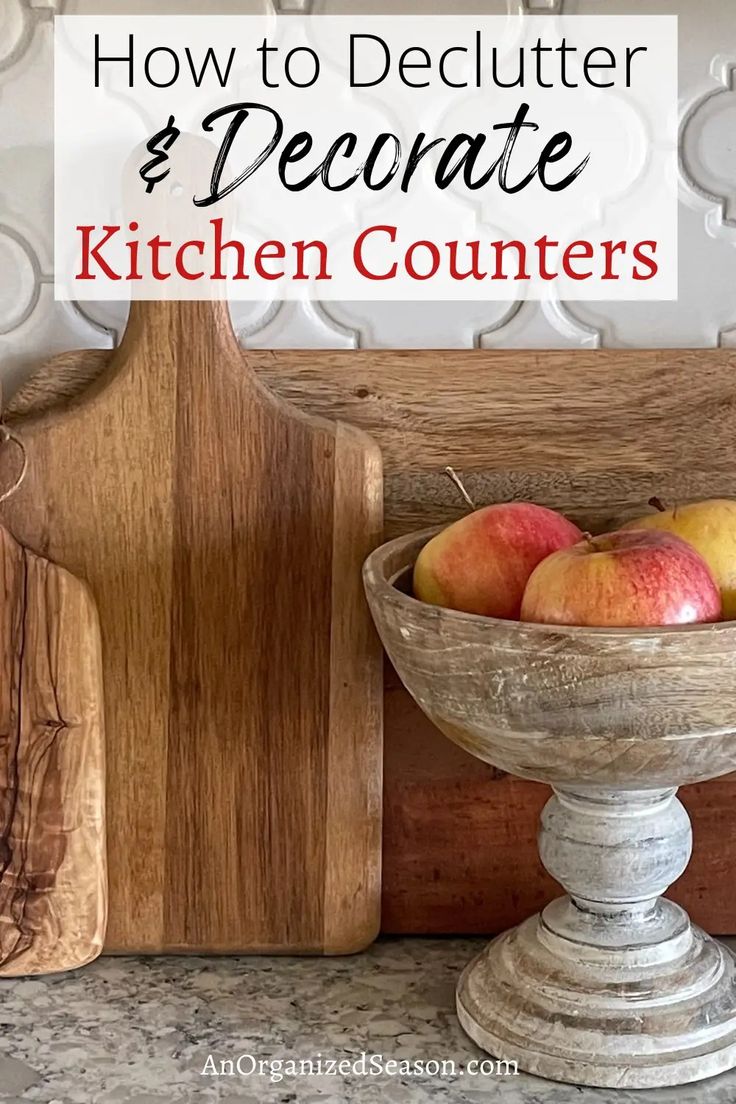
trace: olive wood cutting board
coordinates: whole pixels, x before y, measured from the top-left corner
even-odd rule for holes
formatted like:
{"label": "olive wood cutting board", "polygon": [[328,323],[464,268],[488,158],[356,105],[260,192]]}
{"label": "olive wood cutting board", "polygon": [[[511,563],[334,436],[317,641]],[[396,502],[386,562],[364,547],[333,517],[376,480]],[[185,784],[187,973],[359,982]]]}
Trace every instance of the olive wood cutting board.
{"label": "olive wood cutting board", "polygon": [[380,903],[381,740],[381,659],[362,591],[360,565],[381,534],[382,488],[380,453],[367,436],[343,423],[308,417],[266,391],[241,356],[224,303],[135,303],[123,341],[92,385],[51,411],[16,423],[29,455],[29,473],[20,491],[0,509],[3,518],[25,543],[87,579],[98,603],[102,630],[107,721],[110,912],[106,950],[116,952],[346,952],[365,947],[378,931]]}
{"label": "olive wood cutting board", "polygon": [[[382,449],[385,475],[385,534],[387,538],[457,518],[466,508],[442,469],[451,464],[463,475],[477,504],[513,498],[530,498],[567,512],[583,527],[600,530],[642,512],[652,494],[671,500],[736,494],[736,352],[731,350],[659,350],[491,351],[467,350],[247,352],[244,359],[270,389],[312,415],[348,420],[369,433]],[[385,699],[383,929],[392,932],[493,932],[519,922],[560,892],[539,863],[536,841],[539,813],[550,792],[544,786],[507,776],[464,753],[435,730],[387,668]],[[736,931],[736,905],[730,872],[736,859],[736,776],[681,790],[694,824],[695,852],[687,872],[671,891],[710,932]],[[103,372],[111,354],[98,351],[53,358],[16,400],[17,413],[50,407]]]}
{"label": "olive wood cutting board", "polygon": [[85,964],[101,953],[107,910],[105,839],[105,784],[100,637],[97,613],[87,587],[62,568],[28,551],[0,526],[0,655],[2,662],[0,677],[0,976],[30,975],[68,970]]}

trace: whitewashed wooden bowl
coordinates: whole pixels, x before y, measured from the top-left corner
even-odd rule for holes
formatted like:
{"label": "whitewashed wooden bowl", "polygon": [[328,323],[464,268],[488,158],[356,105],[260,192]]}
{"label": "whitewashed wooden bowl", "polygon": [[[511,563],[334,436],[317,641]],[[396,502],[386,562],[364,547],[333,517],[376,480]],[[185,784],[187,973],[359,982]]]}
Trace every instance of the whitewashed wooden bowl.
{"label": "whitewashed wooden bowl", "polygon": [[458,1014],[465,1030],[484,1049],[541,1076],[584,1085],[641,1088],[680,1084],[713,1075],[736,1066],[736,962],[728,950],[692,924],[682,908],[660,897],[690,861],[692,836],[688,815],[676,796],[678,785],[705,780],[736,770],[736,623],[656,629],[596,629],[530,625],[460,613],[419,602],[410,595],[411,570],[421,547],[436,529],[390,541],[369,556],[364,569],[366,592],[383,644],[408,690],[438,729],[470,753],[511,773],[551,784],[554,791],[543,812],[539,841],[542,863],[568,892],[532,918],[494,940],[463,973],[457,991]]}

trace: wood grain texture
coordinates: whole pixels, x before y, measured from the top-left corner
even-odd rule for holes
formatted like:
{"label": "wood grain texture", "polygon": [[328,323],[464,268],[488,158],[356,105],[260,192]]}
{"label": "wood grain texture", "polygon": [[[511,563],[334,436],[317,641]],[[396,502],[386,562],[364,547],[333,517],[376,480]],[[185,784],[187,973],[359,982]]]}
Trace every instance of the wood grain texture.
{"label": "wood grain texture", "polygon": [[[478,503],[528,497],[565,511],[586,528],[602,529],[643,512],[652,493],[673,500],[736,494],[736,447],[732,430],[736,413],[736,354],[730,350],[432,351],[370,352],[306,351],[248,352],[248,363],[274,392],[311,414],[343,419],[369,432],[383,450],[385,478],[385,531],[387,538],[459,517],[465,508],[441,470],[449,463],[462,473]],[[532,912],[552,896],[555,887],[538,862],[535,843],[538,815],[546,796],[543,786],[515,779],[471,757],[444,739],[414,704],[389,669],[385,685],[384,844],[383,928],[392,932],[482,932],[502,929]],[[696,829],[694,861],[672,891],[710,931],[736,931],[736,906],[724,877],[724,858],[717,845],[732,823],[736,780],[727,778],[681,792]],[[53,358],[15,402],[18,414],[52,406],[104,370],[110,354],[86,351]]]}
{"label": "wood grain texture", "polygon": [[107,910],[105,834],[105,782],[100,635],[96,611],[87,587],[63,569],[25,549],[0,526],[0,653],[2,660],[0,687],[0,976],[40,974],[71,969],[93,960],[102,950]]}
{"label": "wood grain texture", "polygon": [[2,512],[27,543],[60,559],[88,579],[99,603],[104,645],[109,751],[110,921],[106,946],[110,951],[294,951],[335,953],[367,945],[378,929],[380,900],[380,653],[360,589],[360,564],[381,536],[381,455],[365,435],[336,423],[307,417],[267,392],[243,362],[223,304],[148,303],[135,305],[122,346],[88,388],[43,417],[19,423],[32,463],[28,480]]}
{"label": "wood grain texture", "polygon": [[671,787],[705,781],[736,770],[736,622],[643,629],[611,629],[537,625],[466,614],[417,601],[409,594],[411,573],[419,550],[438,530],[432,529],[387,543],[369,556],[365,566],[366,589],[381,639],[405,686],[436,727],[470,754],[506,772],[557,787],[608,787],[623,791]]}

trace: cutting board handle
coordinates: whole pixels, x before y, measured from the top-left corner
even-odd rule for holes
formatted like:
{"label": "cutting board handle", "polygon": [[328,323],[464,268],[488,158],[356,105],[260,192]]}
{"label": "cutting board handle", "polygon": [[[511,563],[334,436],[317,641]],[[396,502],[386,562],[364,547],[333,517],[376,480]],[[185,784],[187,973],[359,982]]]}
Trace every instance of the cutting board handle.
{"label": "cutting board handle", "polygon": [[228,300],[223,299],[212,301],[165,301],[135,300],[131,302],[129,318],[120,346],[121,353],[134,349],[140,350],[141,342],[149,346],[153,343],[161,349],[164,340],[172,358],[186,353],[192,342],[192,335],[196,333],[198,342],[204,340],[218,351],[218,355],[241,358],[241,350],[231,322]]}

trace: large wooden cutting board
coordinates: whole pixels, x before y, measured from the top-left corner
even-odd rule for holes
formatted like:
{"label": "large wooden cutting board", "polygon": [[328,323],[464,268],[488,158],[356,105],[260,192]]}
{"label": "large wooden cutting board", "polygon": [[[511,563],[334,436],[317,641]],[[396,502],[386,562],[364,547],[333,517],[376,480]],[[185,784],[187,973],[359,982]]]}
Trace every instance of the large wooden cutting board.
{"label": "large wooden cutting board", "polygon": [[[652,494],[671,499],[736,494],[736,352],[727,350],[597,351],[440,351],[247,353],[246,359],[270,388],[311,414],[344,419],[367,430],[384,451],[386,537],[454,519],[466,509],[442,471],[448,463],[463,473],[478,503],[525,496],[564,510],[587,528],[602,528],[641,511]],[[506,776],[462,752],[438,733],[409,698],[389,668],[385,688],[385,723],[383,928],[391,932],[493,932],[520,921],[560,891],[540,866],[535,839],[539,813],[549,794],[546,787]],[[670,891],[702,925],[715,932],[736,932],[736,905],[730,872],[736,859],[736,777],[682,790],[694,826],[694,856],[686,874]],[[92,352],[53,360],[19,399],[18,410],[44,407],[101,372],[109,354]]]}
{"label": "large wooden cutting board", "polygon": [[379,927],[381,802],[381,657],[361,592],[360,563],[381,534],[381,455],[368,437],[344,424],[307,418],[265,390],[242,359],[224,304],[141,303],[134,305],[123,342],[98,381],[62,408],[19,424],[31,464],[26,482],[0,513],[22,541],[87,579],[99,605],[103,641],[108,749],[110,912],[106,950],[118,952],[199,951],[346,952],[368,945]]}

